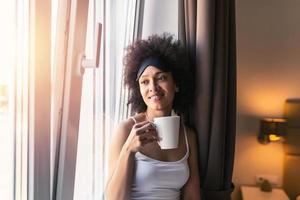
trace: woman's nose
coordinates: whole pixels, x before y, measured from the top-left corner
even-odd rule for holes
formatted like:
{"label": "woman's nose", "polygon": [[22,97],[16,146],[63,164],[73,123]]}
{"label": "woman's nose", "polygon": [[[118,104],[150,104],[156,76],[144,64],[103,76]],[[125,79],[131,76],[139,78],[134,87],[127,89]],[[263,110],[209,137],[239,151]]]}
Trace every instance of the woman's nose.
{"label": "woman's nose", "polygon": [[157,90],[158,86],[158,85],[155,81],[151,81],[149,85],[149,90],[152,92]]}

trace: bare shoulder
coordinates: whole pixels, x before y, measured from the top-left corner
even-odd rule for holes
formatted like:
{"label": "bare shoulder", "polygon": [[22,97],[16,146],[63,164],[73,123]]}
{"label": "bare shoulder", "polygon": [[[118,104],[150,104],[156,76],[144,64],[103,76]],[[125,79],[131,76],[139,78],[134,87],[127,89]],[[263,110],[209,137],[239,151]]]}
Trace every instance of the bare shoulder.
{"label": "bare shoulder", "polygon": [[109,179],[111,178],[117,164],[120,154],[121,151],[129,135],[133,125],[134,125],[134,121],[130,118],[123,121],[117,125],[114,131],[113,136],[110,143],[109,150],[108,162],[109,168]]}
{"label": "bare shoulder", "polygon": [[197,140],[197,135],[195,129],[192,128],[188,126],[186,126],[187,137],[188,137],[189,142],[193,142],[193,141]]}
{"label": "bare shoulder", "polygon": [[114,132],[113,140],[120,140],[118,141],[124,140],[124,142],[127,138],[134,124],[134,122],[131,118],[127,118],[129,119],[124,120],[118,124]]}
{"label": "bare shoulder", "polygon": [[197,153],[198,149],[198,139],[197,134],[195,130],[196,129],[194,129],[190,127],[186,126],[186,129],[187,135],[190,151],[193,154]]}
{"label": "bare shoulder", "polygon": [[190,169],[190,176],[187,183],[186,184],[183,189],[183,199],[200,199],[200,181],[199,176],[198,157],[198,150],[197,144],[198,138],[196,132],[193,128],[189,127],[185,127],[187,132],[189,145],[190,151],[190,155],[188,161]]}
{"label": "bare shoulder", "polygon": [[135,123],[135,121],[131,118],[133,118],[138,122],[142,120],[141,118],[141,114],[138,114],[134,116],[124,120],[118,124],[114,132],[113,141],[116,140],[122,143],[122,141],[125,142],[125,141],[129,135],[131,130]]}

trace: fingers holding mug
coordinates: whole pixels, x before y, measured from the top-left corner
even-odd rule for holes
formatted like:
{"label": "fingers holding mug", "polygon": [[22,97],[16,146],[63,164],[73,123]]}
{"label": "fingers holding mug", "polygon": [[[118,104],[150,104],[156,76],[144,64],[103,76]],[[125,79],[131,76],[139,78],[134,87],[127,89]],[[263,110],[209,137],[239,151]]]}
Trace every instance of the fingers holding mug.
{"label": "fingers holding mug", "polygon": [[145,146],[145,145],[153,142],[157,140],[157,135],[155,127],[149,122],[147,121],[142,121],[144,122],[136,123],[132,128],[130,134],[127,140],[126,144],[129,148],[131,152],[135,152],[139,151],[141,147]]}

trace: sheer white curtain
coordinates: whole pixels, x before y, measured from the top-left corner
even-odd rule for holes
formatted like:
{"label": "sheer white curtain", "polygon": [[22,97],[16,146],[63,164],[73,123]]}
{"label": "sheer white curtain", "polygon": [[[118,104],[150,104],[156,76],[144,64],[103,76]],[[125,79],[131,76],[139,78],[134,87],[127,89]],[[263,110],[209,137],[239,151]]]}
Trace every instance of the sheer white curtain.
{"label": "sheer white curtain", "polygon": [[142,7],[141,1],[135,0],[129,1],[111,1],[111,10],[107,9],[106,24],[110,24],[110,26],[107,30],[105,40],[107,43],[105,44],[103,68],[100,72],[98,80],[99,91],[97,104],[98,108],[96,109],[99,113],[99,119],[97,127],[100,128],[95,132],[99,133],[102,138],[97,146],[102,147],[99,152],[100,170],[105,179],[102,178],[102,182],[101,187],[104,188],[107,172],[107,164],[108,148],[116,125],[130,114],[130,109],[127,105],[128,92],[125,88],[123,82],[123,64],[122,62],[125,48],[137,38],[138,38],[140,34],[138,25],[140,19],[140,10]]}
{"label": "sheer white curtain", "polygon": [[[93,200],[104,199],[104,190],[107,172],[107,160],[108,148],[116,123],[128,116],[129,110],[126,104],[128,91],[125,90],[122,79],[123,69],[122,61],[125,47],[135,39],[139,34],[137,25],[139,21],[139,11],[142,6],[139,1],[135,0],[125,1],[117,0],[113,1],[97,0],[90,5],[90,23],[101,22],[103,25],[101,57],[99,69],[93,69],[87,70],[84,76],[79,135],[78,144],[74,198],[79,200],[84,199],[89,199]],[[88,43],[87,49],[93,45]],[[88,38],[87,41],[93,41]]]}
{"label": "sheer white curtain", "polygon": [[[116,123],[128,116],[129,111],[126,105],[128,91],[124,90],[122,79],[122,61],[125,47],[140,35],[137,26],[139,22],[139,10],[142,6],[139,0],[90,0],[88,6],[88,17],[85,52],[88,59],[93,53],[95,24],[99,22],[102,24],[102,39],[100,60],[100,64],[97,69],[86,69],[82,78],[82,84],[80,119],[78,130],[64,131],[60,127],[69,126],[63,123],[70,123],[62,119],[65,108],[63,104],[66,93],[66,78],[69,74],[66,70],[69,47],[68,38],[69,31],[70,11],[74,2],[80,2],[67,0],[68,1],[58,1],[57,8],[57,14],[55,48],[53,60],[53,75],[52,120],[52,163],[51,167],[52,183],[52,200],[58,197],[67,200],[72,198],[77,200],[94,200],[104,199],[104,192],[106,173],[106,163],[109,143]],[[76,161],[75,173],[73,175],[73,169],[64,169],[72,164]],[[78,114],[70,112],[71,116]],[[78,131],[78,138],[74,134]],[[74,87],[71,82],[70,88]],[[74,129],[77,126],[70,126]],[[81,87],[77,89],[81,92]],[[76,158],[74,152],[77,152]]]}
{"label": "sheer white curtain", "polygon": [[131,113],[130,109],[127,105],[128,94],[128,90],[124,87],[123,78],[122,80],[123,69],[122,60],[124,56],[125,51],[124,50],[127,46],[137,39],[140,39],[142,34],[142,28],[144,11],[144,1],[136,0],[131,1],[127,1],[125,4],[123,1],[123,5],[119,4],[120,15],[119,18],[123,20],[116,24],[117,30],[115,31],[116,35],[116,38],[119,38],[119,40],[116,44],[116,61],[117,71],[116,69],[115,74],[116,94],[115,111],[114,120],[115,124],[119,123],[122,120],[128,117]]}

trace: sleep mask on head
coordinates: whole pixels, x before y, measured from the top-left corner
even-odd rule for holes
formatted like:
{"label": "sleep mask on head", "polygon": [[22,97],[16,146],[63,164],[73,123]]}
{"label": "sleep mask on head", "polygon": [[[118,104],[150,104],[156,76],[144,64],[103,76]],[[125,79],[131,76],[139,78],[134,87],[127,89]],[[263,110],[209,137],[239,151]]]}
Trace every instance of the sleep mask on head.
{"label": "sleep mask on head", "polygon": [[139,69],[137,73],[136,81],[138,80],[144,71],[148,66],[153,66],[163,71],[163,72],[167,72],[170,71],[170,68],[160,59],[156,57],[149,57],[151,58],[146,58],[141,64],[139,67]]}

